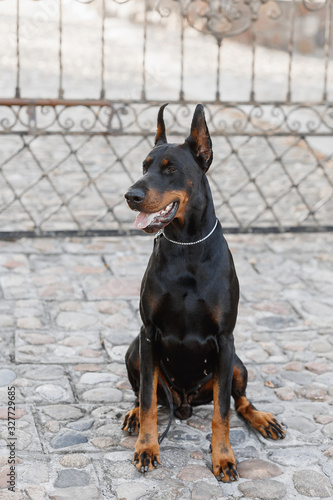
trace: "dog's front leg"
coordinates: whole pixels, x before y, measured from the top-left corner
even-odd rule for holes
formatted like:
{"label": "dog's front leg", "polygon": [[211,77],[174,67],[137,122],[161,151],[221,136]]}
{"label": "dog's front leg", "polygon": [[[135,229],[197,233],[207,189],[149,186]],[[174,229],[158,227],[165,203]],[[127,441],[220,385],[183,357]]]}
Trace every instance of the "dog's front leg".
{"label": "dog's front leg", "polygon": [[158,438],[157,415],[157,398],[158,370],[156,356],[154,352],[154,344],[153,327],[147,328],[142,327],[140,334],[140,382],[139,405],[139,413],[140,429],[138,438],[136,443],[134,457],[134,462],[139,471],[143,473],[154,468],[160,463]]}
{"label": "dog's front leg", "polygon": [[214,409],[212,423],[212,439],[211,444],[213,473],[218,479],[221,475],[222,482],[236,480],[238,476],[236,469],[236,464],[234,454],[230,444],[229,436],[230,414],[230,404],[232,381],[234,350],[234,342],[232,334],[222,333],[218,340],[218,346],[217,361],[214,369],[213,378],[213,393]]}

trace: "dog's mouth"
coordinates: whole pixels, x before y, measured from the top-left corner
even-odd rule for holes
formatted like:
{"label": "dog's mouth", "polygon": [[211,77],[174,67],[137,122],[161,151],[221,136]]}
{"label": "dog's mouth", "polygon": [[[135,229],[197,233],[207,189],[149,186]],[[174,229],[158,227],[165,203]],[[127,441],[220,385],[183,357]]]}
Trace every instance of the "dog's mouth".
{"label": "dog's mouth", "polygon": [[169,204],[164,208],[158,212],[152,213],[141,212],[137,215],[135,223],[135,227],[143,230],[148,233],[155,232],[161,229],[171,222],[175,216],[180,202],[176,201]]}

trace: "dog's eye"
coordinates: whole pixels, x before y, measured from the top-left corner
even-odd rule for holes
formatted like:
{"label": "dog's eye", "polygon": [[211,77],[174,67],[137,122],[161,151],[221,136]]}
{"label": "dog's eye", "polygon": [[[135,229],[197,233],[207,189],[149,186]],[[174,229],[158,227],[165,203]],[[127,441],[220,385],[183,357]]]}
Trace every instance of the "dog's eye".
{"label": "dog's eye", "polygon": [[168,165],[167,169],[166,167],[166,171],[169,175],[170,174],[176,171],[176,170],[172,165]]}
{"label": "dog's eye", "polygon": [[149,168],[153,162],[153,157],[152,159],[149,155],[143,162],[143,174],[146,174],[148,172]]}

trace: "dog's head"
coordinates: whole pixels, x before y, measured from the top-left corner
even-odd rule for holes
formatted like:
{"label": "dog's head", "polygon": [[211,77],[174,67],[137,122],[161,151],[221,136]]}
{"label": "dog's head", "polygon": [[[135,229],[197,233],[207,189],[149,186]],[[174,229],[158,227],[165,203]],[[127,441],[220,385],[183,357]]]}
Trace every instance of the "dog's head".
{"label": "dog's head", "polygon": [[157,122],[157,130],[155,138],[155,145],[143,162],[143,175],[134,185],[130,187],[125,196],[128,204],[131,209],[139,212],[134,226],[148,233],[155,233],[175,219],[181,223],[189,206],[189,200],[194,199],[196,193],[200,188],[202,178],[210,166],[213,157],[211,140],[205,119],[203,106],[198,103],[193,116],[190,135],[183,144],[171,144],[167,142],[163,114],[166,103],[159,110]]}

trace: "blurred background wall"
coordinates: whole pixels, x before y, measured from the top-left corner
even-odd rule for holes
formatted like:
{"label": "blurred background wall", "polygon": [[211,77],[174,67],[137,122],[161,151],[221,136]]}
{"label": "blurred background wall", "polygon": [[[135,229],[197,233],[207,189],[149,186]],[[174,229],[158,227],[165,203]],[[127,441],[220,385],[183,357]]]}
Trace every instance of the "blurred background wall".
{"label": "blurred background wall", "polygon": [[218,215],[227,231],[318,231],[332,229],[333,207],[332,6],[332,0],[217,0],[0,0],[0,231],[1,235],[98,234],[132,234],[134,217],[123,201],[123,194],[140,174],[142,161],[153,144],[157,110],[162,103],[170,102],[165,114],[170,141],[182,141],[188,135],[193,109],[197,102],[204,103],[214,148],[214,161],[209,174]]}

